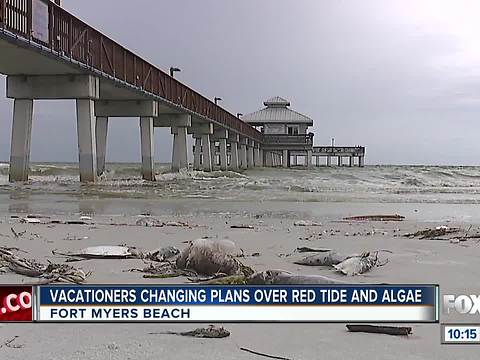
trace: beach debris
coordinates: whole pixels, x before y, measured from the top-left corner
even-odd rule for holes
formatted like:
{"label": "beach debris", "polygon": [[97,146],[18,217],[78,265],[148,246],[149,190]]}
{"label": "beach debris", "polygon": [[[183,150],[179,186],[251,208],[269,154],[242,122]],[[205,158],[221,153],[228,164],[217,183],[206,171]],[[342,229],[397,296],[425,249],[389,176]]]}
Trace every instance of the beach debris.
{"label": "beach debris", "polygon": [[303,247],[297,247],[296,251],[300,253],[311,252],[318,252],[322,253],[326,252],[330,252],[333,250],[331,249],[325,248],[321,248]]}
{"label": "beach debris", "polygon": [[14,342],[20,337],[18,336],[14,336],[14,337],[10,339],[5,341],[4,343],[0,345],[0,348],[4,347],[3,346],[14,349],[19,349],[24,347],[24,344],[14,344]]}
{"label": "beach debris", "polygon": [[197,275],[194,272],[186,270],[178,269],[175,264],[171,262],[165,261],[166,262],[154,263],[150,263],[144,268],[140,269],[136,268],[128,270],[130,272],[140,272],[144,273],[143,278],[159,278],[163,279],[168,278],[172,278],[182,276],[188,276]]}
{"label": "beach debris", "polygon": [[92,217],[88,216],[80,216],[79,220],[80,219],[82,221],[91,221],[92,219]]}
{"label": "beach debris", "polygon": [[163,224],[163,226],[172,227],[187,227],[191,226],[189,224],[185,222],[173,221],[168,221]]}
{"label": "beach debris", "polygon": [[86,240],[90,237],[86,236],[81,237],[71,234],[67,234],[67,235],[64,239],[64,240],[69,241],[75,241]]}
{"label": "beach debris", "polygon": [[182,332],[169,331],[163,332],[151,332],[148,334],[153,335],[166,334],[192,337],[201,338],[224,338],[230,336],[230,332],[223,327],[213,325],[209,325],[208,327],[194,329],[194,330]]}
{"label": "beach debris", "polygon": [[11,231],[15,238],[17,239],[21,237],[26,234],[27,231],[26,230],[22,232],[16,232],[13,227],[11,227]]}
{"label": "beach debris", "polygon": [[342,262],[350,257],[356,255],[348,255],[340,254],[335,251],[331,251],[327,252],[323,252],[308,256],[302,259],[294,261],[294,264],[300,265],[311,266],[333,266],[338,264]]}
{"label": "beach debris", "polygon": [[260,272],[251,275],[247,280],[248,285],[306,285],[329,284],[344,284],[345,282],[320,275],[307,275],[293,274],[287,271],[281,270],[268,270]]}
{"label": "beach debris", "polygon": [[354,221],[403,221],[406,217],[396,214],[392,215],[366,215],[347,217],[343,218],[343,220]]}
{"label": "beach debris", "polygon": [[252,225],[231,225],[230,228],[235,229],[254,229],[254,226]]}
{"label": "beach debris", "polygon": [[264,353],[252,350],[244,347],[240,347],[240,350],[256,355],[272,359],[285,360],[293,360],[290,358],[288,358],[280,356],[271,355]]}
{"label": "beach debris", "polygon": [[234,258],[242,255],[233,242],[228,240],[198,239],[189,244],[189,246],[181,252],[177,259],[176,263],[177,269],[192,270],[199,274],[206,275],[222,274],[227,275],[233,275],[242,274],[249,275],[253,273],[253,270],[242,264],[239,260]]}
{"label": "beach debris", "polygon": [[229,276],[211,277],[207,279],[191,278],[189,278],[190,281],[195,282],[201,282],[206,285],[248,285],[248,277],[243,275],[231,275]]}
{"label": "beach debris", "polygon": [[460,232],[460,228],[455,227],[441,226],[437,226],[437,227],[429,229],[421,230],[413,233],[409,233],[402,235],[405,237],[413,238],[417,237],[422,240],[425,239],[435,239],[439,237]]}
{"label": "beach debris", "polygon": [[22,223],[31,224],[40,224],[41,222],[41,220],[37,218],[34,218],[27,217],[20,219],[21,224]]}
{"label": "beach debris", "polygon": [[294,226],[301,227],[322,226],[322,224],[320,223],[309,220],[299,220],[294,222]]}
{"label": "beach debris", "polygon": [[299,237],[299,240],[310,241],[316,240],[320,240],[322,237],[323,233],[314,233],[301,237]]}
{"label": "beach debris", "polygon": [[163,226],[163,223],[159,220],[155,218],[149,217],[142,217],[136,221],[136,226],[151,227],[159,227]]}
{"label": "beach debris", "polygon": [[71,225],[89,225],[86,221],[80,220],[68,220],[64,222],[66,223],[64,224]]}
{"label": "beach debris", "polygon": [[173,246],[167,246],[156,250],[144,253],[143,254],[142,258],[148,260],[159,262],[163,262],[168,260],[172,258],[180,253],[179,249]]}
{"label": "beach debris", "polygon": [[47,264],[43,264],[31,259],[20,258],[11,251],[5,248],[0,248],[0,267],[7,267],[11,271],[18,274],[30,277],[41,278],[43,283],[59,282],[76,283],[83,283],[90,274],[90,272],[86,273],[81,270],[65,264],[58,264],[50,262]]}
{"label": "beach debris", "polygon": [[359,324],[351,325],[353,324],[347,324],[346,327],[351,332],[361,332],[372,333],[392,335],[401,336],[407,336],[412,334],[412,327],[382,326]]}
{"label": "beach debris", "polygon": [[358,256],[354,256],[347,259],[338,264],[333,266],[336,270],[348,276],[353,276],[357,275],[362,274],[369,271],[373,268],[378,266],[382,266],[386,264],[386,262],[382,264],[379,263],[378,252],[372,253],[366,252]]}

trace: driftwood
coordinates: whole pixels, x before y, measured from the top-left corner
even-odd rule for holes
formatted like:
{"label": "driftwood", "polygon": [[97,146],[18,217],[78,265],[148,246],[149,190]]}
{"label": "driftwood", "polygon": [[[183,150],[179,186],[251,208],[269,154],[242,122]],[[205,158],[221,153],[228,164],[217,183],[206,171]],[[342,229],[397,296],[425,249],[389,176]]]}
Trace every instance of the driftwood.
{"label": "driftwood", "polygon": [[318,253],[331,252],[332,250],[333,249],[321,248],[301,247],[300,247],[297,247],[296,251],[300,253],[309,252],[320,252]]}
{"label": "driftwood", "polygon": [[393,215],[367,215],[359,216],[345,217],[344,220],[353,221],[402,221],[406,218],[405,217],[397,214]]}
{"label": "driftwood", "polygon": [[163,332],[152,332],[148,334],[153,335],[158,335],[162,334],[175,335],[192,337],[201,338],[224,338],[230,336],[230,332],[223,327],[219,327],[212,325],[204,328],[198,328],[190,331],[180,332],[169,331]]}
{"label": "driftwood", "polygon": [[235,229],[254,229],[254,226],[252,225],[231,225],[230,228]]}
{"label": "driftwood", "polygon": [[412,327],[402,327],[384,326],[366,325],[362,324],[354,325],[349,324],[345,326],[351,332],[358,332],[375,333],[391,335],[402,336],[409,336],[412,332]]}
{"label": "driftwood", "polygon": [[293,359],[289,358],[278,356],[271,355],[252,350],[244,347],[240,347],[240,350],[264,357],[272,359],[287,360],[291,360]]}

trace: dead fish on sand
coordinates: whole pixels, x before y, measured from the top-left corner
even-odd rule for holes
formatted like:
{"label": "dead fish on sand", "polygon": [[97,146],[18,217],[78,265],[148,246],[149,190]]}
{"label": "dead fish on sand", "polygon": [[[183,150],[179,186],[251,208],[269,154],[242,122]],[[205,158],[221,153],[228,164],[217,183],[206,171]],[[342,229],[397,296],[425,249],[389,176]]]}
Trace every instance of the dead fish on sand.
{"label": "dead fish on sand", "polygon": [[228,240],[197,239],[191,243],[188,247],[181,252],[177,259],[176,264],[178,269],[191,270],[204,275],[212,275],[220,273],[227,275],[234,275],[242,273],[248,275],[254,272],[250,268],[242,264],[239,260],[234,257],[241,256],[241,251],[237,249],[234,243]]}
{"label": "dead fish on sand", "polygon": [[300,260],[295,261],[294,263],[299,265],[312,266],[331,266],[336,265],[349,258],[349,255],[340,254],[334,251],[330,251],[328,252],[319,253],[312,255],[310,255]]}
{"label": "dead fish on sand", "polygon": [[198,328],[191,331],[179,332],[170,331],[162,332],[153,332],[149,333],[150,335],[167,334],[192,337],[201,338],[224,338],[230,336],[230,332],[223,327],[219,327],[212,325],[205,328]]}
{"label": "dead fish on sand", "polygon": [[378,253],[370,254],[370,252],[366,252],[359,256],[351,257],[347,259],[336,265],[333,265],[336,270],[348,276],[353,276],[357,275],[362,274],[371,270],[372,268],[385,265],[387,263],[379,264]]}
{"label": "dead fish on sand", "polygon": [[124,246],[96,246],[92,247],[88,247],[77,251],[64,253],[53,250],[51,254],[72,257],[78,257],[87,259],[104,258],[120,259],[129,258],[135,258],[139,255],[132,248]]}
{"label": "dead fish on sand", "polygon": [[248,280],[248,284],[253,285],[305,285],[328,284],[344,284],[345,282],[320,275],[309,275],[293,274],[287,271],[281,270],[269,270],[261,272],[251,275]]}

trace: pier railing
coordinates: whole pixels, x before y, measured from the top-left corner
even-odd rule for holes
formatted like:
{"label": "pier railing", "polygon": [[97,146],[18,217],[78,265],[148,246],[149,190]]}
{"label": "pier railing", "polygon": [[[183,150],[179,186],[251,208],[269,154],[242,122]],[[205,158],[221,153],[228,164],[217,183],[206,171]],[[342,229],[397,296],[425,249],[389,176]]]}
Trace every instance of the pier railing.
{"label": "pier railing", "polygon": [[314,134],[310,133],[310,134],[295,135],[281,134],[264,134],[264,141],[265,145],[303,145],[307,146],[309,145],[313,145],[313,140]]}
{"label": "pier railing", "polygon": [[203,96],[175,79],[85,23],[51,1],[45,0],[0,0],[0,28],[47,48],[54,54],[64,59],[66,58],[82,64],[87,68],[99,72],[104,76],[126,83],[139,90],[158,97],[167,102],[177,107],[198,115],[261,143],[263,142],[263,134]]}
{"label": "pier railing", "polygon": [[321,147],[313,147],[313,154],[320,154],[336,156],[338,155],[342,155],[349,156],[347,155],[356,156],[364,156],[365,154],[365,147],[360,146],[354,147],[328,146],[325,146]]}

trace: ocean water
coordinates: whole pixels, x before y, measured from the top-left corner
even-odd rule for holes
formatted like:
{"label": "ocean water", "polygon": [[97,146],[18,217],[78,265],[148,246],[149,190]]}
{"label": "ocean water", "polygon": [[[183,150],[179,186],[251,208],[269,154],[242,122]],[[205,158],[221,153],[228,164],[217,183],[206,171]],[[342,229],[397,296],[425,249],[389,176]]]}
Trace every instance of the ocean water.
{"label": "ocean water", "polygon": [[480,167],[438,166],[383,166],[315,168],[310,170],[298,169],[265,168],[249,170],[240,173],[215,171],[210,173],[189,170],[178,173],[170,173],[168,164],[156,164],[157,182],[149,182],[141,180],[139,164],[115,163],[107,165],[107,171],[98,184],[92,185],[79,184],[78,164],[60,163],[36,163],[31,165],[30,182],[23,184],[9,184],[8,179],[8,164],[0,162],[0,198],[17,199],[35,196],[66,199],[145,199],[152,201],[159,199],[208,199],[247,202],[279,201],[286,202],[402,203],[480,204]]}

